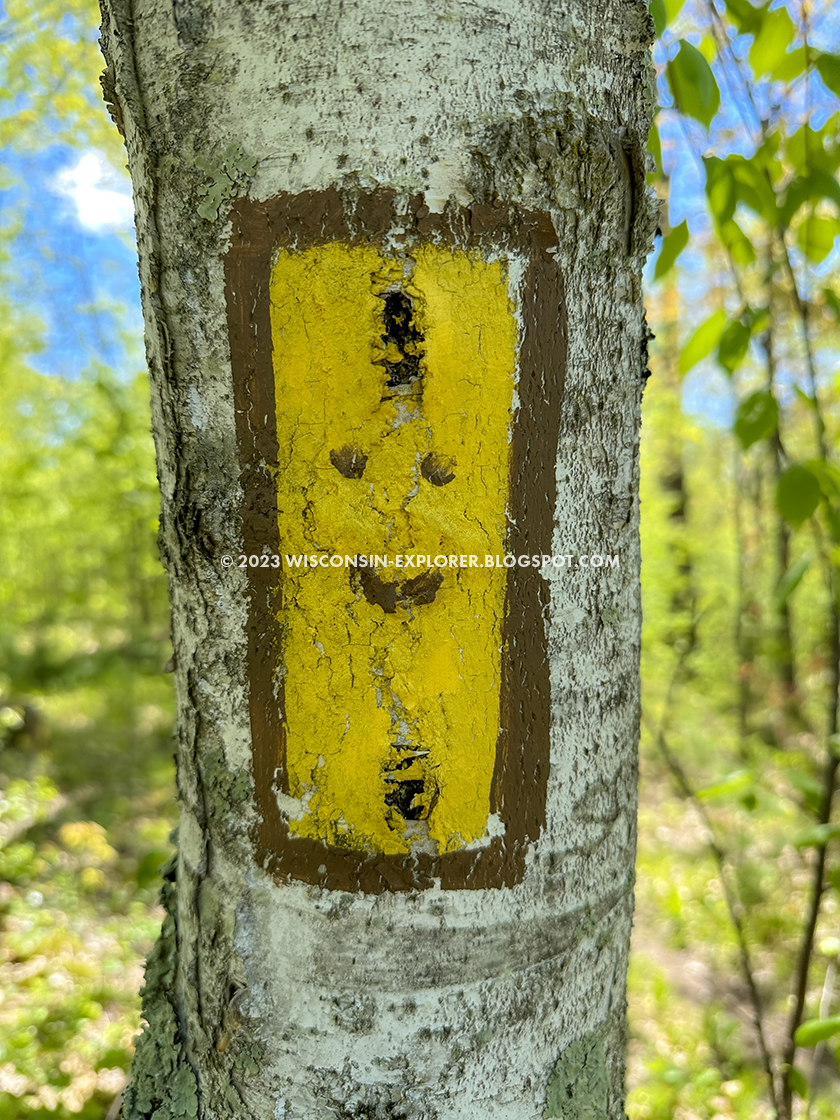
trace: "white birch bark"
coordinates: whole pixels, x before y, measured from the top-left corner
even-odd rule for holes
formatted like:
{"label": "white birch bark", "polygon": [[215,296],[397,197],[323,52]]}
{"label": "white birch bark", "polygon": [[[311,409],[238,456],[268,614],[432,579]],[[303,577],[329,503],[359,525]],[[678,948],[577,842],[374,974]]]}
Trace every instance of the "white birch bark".
{"label": "white birch bark", "polygon": [[[486,0],[102,0],[106,93],[126,139],[134,192],[162,509],[161,550],[170,578],[177,695],[180,835],[164,933],[150,961],[145,1006],[149,1026],[139,1048],[124,1115],[281,1118],[396,1117],[433,1120],[623,1117],[625,981],[632,910],[640,630],[637,447],[647,337],[640,275],[656,221],[644,184],[644,146],[653,103],[649,50],[654,30],[643,0]],[[421,193],[432,214],[493,196],[551,216],[566,293],[568,356],[558,452],[554,553],[619,555],[620,567],[550,571],[551,751],[545,826],[529,848],[523,880],[511,887],[365,894],[274,881],[255,860],[251,837],[255,818],[246,662],[247,588],[243,572],[220,567],[220,556],[241,552],[240,491],[223,265],[230,238],[229,204],[237,195],[259,200],[332,187],[344,192],[390,187],[407,196]]]}

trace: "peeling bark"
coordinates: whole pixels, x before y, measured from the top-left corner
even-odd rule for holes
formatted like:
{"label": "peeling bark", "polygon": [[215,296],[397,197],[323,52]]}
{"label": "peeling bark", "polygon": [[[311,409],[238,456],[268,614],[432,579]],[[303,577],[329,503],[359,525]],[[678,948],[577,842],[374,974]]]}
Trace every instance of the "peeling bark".
{"label": "peeling bark", "polygon": [[[640,624],[637,471],[638,424],[647,343],[640,274],[656,223],[646,188],[644,147],[654,99],[648,54],[654,28],[642,0],[489,2],[232,0],[102,0],[107,99],[125,137],[134,189],[154,431],[162,496],[160,550],[169,573],[178,704],[178,778],[181,809],[176,887],[168,883],[165,931],[148,964],[142,1036],[124,1109],[126,1117],[403,1117],[415,1120],[623,1117],[625,978],[632,908]],[[312,245],[366,246],[409,271],[425,245],[497,266],[517,335],[510,416],[510,487],[505,545],[511,552],[619,555],[620,566],[536,569],[509,577],[500,661],[500,730],[492,775],[482,779],[487,811],[459,816],[429,778],[432,765],[413,742],[403,697],[391,702],[402,739],[380,780],[411,771],[378,826],[346,833],[348,879],[333,878],[320,825],[287,842],[324,848],[322,877],[285,858],[268,818],[293,822],[300,791],[258,752],[260,710],[288,723],[277,683],[295,670],[264,634],[255,648],[253,620],[273,611],[281,580],[222,564],[222,557],[262,552],[291,533],[275,498],[289,450],[279,402],[247,363],[270,348],[269,277],[278,252],[302,253]],[[382,302],[378,375],[388,394],[409,397],[432,364],[433,318],[402,321],[420,299],[409,286],[384,281],[364,298]],[[553,349],[566,348],[553,481],[524,497],[537,438],[550,421],[539,392],[527,399],[527,369],[544,380],[553,360],[528,341],[549,281],[527,281],[539,261],[562,281],[565,322],[557,309]],[[379,611],[383,625],[402,625],[444,607],[453,585],[429,569],[386,578],[372,571],[346,587],[349,611]],[[431,507],[464,485],[464,464],[446,445],[426,447],[417,428],[415,480]],[[382,485],[373,449],[347,437],[322,450],[331,487]],[[229,270],[258,249],[245,215],[266,215],[269,249],[252,299]],[[314,236],[276,217],[315,197],[332,199]],[[546,712],[546,756],[529,755],[536,711]],[[525,530],[535,502],[549,499],[533,526],[551,545],[537,549]],[[524,686],[520,644],[543,650]],[[269,658],[265,699],[255,704],[258,657]],[[405,817],[407,840],[388,845],[395,815]],[[376,226],[372,200],[386,198],[386,214]],[[527,229],[546,231],[523,248]]]}

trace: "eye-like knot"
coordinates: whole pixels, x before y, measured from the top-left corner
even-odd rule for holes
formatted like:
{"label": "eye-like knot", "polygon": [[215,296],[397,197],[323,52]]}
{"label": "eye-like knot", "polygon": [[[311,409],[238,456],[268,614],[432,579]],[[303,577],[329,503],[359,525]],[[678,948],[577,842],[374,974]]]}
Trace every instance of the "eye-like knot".
{"label": "eye-like knot", "polygon": [[454,460],[436,454],[432,452],[425,457],[421,464],[421,475],[435,486],[444,486],[453,480],[455,476],[453,469],[456,465]]}
{"label": "eye-like knot", "polygon": [[330,462],[346,479],[358,479],[362,477],[369,458],[358,448],[349,445],[345,445],[337,450],[331,450],[329,454]]}

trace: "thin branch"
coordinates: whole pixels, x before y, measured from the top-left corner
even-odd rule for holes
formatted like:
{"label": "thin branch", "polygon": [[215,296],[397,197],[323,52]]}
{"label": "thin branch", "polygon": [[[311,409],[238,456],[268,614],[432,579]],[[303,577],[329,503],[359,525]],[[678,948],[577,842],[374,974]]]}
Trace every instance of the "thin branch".
{"label": "thin branch", "polygon": [[740,904],[728,881],[727,860],[721,845],[717,839],[712,821],[705,807],[692,787],[683,769],[667,741],[661,727],[655,731],[645,719],[646,724],[683,797],[692,804],[701,817],[708,832],[707,843],[717,865],[729,917],[735,933],[738,946],[742,972],[749,991],[754,1027],[758,1042],[774,1115],[779,1116],[773,1061],[767,1044],[764,1025],[764,1009],[756,981],[754,968],[745,931]]}
{"label": "thin branch", "polygon": [[790,257],[784,232],[781,227],[777,227],[776,233],[786,274],[790,283],[794,306],[800,325],[805,353],[808,382],[815,417],[816,439],[820,458],[827,462],[828,452],[825,441],[826,430],[817,385],[817,376],[815,359],[810,336],[808,309],[801,297],[796,277]]}
{"label": "thin branch", "polygon": [[655,731],[647,717],[643,713],[643,720],[659,749],[682,795],[695,806],[707,828],[709,846],[718,867],[728,913],[736,934],[742,971],[750,994],[754,1025],[762,1058],[762,1063],[768,1082],[768,1088],[775,1115],[779,1116],[773,1060],[767,1045],[764,1026],[764,1012],[742,919],[739,902],[728,882],[726,870],[726,856],[716,836],[714,827],[706,809],[698,797],[665,736],[665,729],[673,703],[680,675],[696,644],[700,620],[705,611],[696,616],[691,632],[693,639],[681,653],[671,675],[659,724]]}
{"label": "thin branch", "polygon": [[[812,870],[807,917],[799,953],[795,977],[794,1004],[790,1017],[784,1062],[787,1067],[793,1067],[797,1048],[795,1036],[804,1016],[811,960],[824,889],[827,848],[825,843],[817,848]],[[822,787],[822,800],[819,822],[826,825],[830,820],[837,780],[838,760],[832,741],[838,730],[838,695],[840,691],[840,604],[838,600],[837,573],[829,562],[826,575],[829,600],[829,641],[831,668],[831,686],[827,716],[827,751]],[[801,296],[782,227],[777,227],[776,232],[791,290],[804,344],[808,379],[815,420],[815,434],[819,457],[824,462],[828,462],[829,454],[826,442],[826,429],[818,390],[815,358],[811,340],[807,305]],[[792,1115],[792,1089],[786,1076],[783,1087],[784,1120],[789,1120]],[[806,56],[809,49],[807,21],[809,11],[803,2]]]}
{"label": "thin branch", "polygon": [[[819,1011],[819,1019],[828,1018],[834,993],[834,985],[836,977],[836,966],[833,960],[827,968],[820,1000]],[[807,1102],[805,1120],[810,1120],[813,1102],[813,1088],[816,1084],[820,1063],[826,1047],[825,1042],[821,1041],[814,1048],[812,1063],[811,1080],[812,1089]]]}
{"label": "thin branch", "polygon": [[738,660],[738,719],[739,753],[743,761],[748,759],[749,713],[753,696],[748,668],[753,659],[752,643],[748,638],[745,622],[747,609],[746,544],[746,537],[742,513],[742,458],[740,450],[733,441],[734,458],[733,471],[735,484],[734,491],[734,507],[737,560],[737,602],[734,637]]}
{"label": "thin branch", "polygon": [[[807,993],[808,978],[822,898],[825,887],[826,843],[816,848],[809,893],[808,913],[798,957],[794,994],[795,1000],[788,1027],[787,1043],[784,1055],[785,1066],[792,1068],[797,1048],[795,1034],[803,1020]],[[837,600],[836,576],[832,571],[830,589],[832,597],[830,648],[832,668],[831,696],[829,701],[828,724],[829,743],[822,787],[822,800],[819,823],[827,824],[830,820],[836,784],[839,759],[831,743],[831,737],[838,733],[838,693],[840,689],[840,612]],[[790,1120],[792,1113],[792,1090],[786,1077],[783,1090],[784,1120]]]}
{"label": "thin branch", "polygon": [[[796,672],[789,601],[785,599],[778,607],[777,637],[778,647],[775,658],[778,673],[789,701],[795,701],[796,685]],[[767,391],[774,399],[776,394],[776,362],[774,344],[774,299],[773,276],[775,269],[771,237],[768,249],[767,286],[767,304],[768,312],[767,325],[763,340],[766,360],[767,380]],[[790,536],[788,527],[781,514],[775,512],[777,583],[782,580],[789,567]],[[781,476],[784,457],[784,450],[780,433],[781,414],[775,431],[768,439],[772,476],[777,486]]]}

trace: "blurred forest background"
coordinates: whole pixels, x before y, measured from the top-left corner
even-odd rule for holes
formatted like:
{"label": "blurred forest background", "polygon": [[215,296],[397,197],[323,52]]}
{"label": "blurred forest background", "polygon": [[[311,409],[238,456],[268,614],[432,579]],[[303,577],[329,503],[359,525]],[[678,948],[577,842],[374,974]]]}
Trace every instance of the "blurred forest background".
{"label": "blurred forest background", "polygon": [[[828,0],[652,0],[659,104],[649,180],[663,199],[662,236],[647,271],[652,377],[645,392],[642,455],[644,639],[641,813],[630,1007],[630,1120],[709,1120],[840,1116],[840,864],[832,806],[840,747],[837,724],[840,473],[837,463],[840,326],[840,11]],[[155,544],[158,505],[124,153],[98,95],[97,8],[90,0],[5,0],[0,8],[0,905],[0,1120],[115,1120],[138,1026],[142,963],[162,920],[157,895],[175,813],[166,587]]]}

